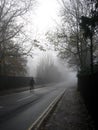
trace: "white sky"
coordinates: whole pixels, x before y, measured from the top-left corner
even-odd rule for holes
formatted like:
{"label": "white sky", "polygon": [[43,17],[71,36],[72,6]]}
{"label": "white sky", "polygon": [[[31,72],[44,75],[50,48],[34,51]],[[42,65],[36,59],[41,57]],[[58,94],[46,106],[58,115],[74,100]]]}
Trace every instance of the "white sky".
{"label": "white sky", "polygon": [[59,6],[56,0],[38,0],[39,2],[39,6],[36,12],[35,25],[37,26],[38,30],[43,32],[44,31],[51,28],[55,25],[55,22],[53,20],[54,18],[57,22],[59,20],[57,14],[58,16]]}
{"label": "white sky", "polygon": [[59,23],[60,23],[60,17],[58,17],[60,7],[58,2],[56,1],[58,0],[37,0],[38,4],[37,5],[34,9],[35,10],[31,10],[29,14],[27,19],[26,28],[30,34],[33,36],[31,37],[38,38],[40,37],[40,39],[44,37],[43,36],[47,31],[51,29],[53,30],[55,27],[56,25],[57,27],[56,22]]}
{"label": "white sky", "polygon": [[57,15],[59,10],[58,11],[59,6],[56,0],[38,0],[39,4],[39,6],[37,10],[36,9],[35,23],[38,29],[41,29],[38,31],[43,31],[44,28],[46,31],[47,27],[48,29],[53,26],[54,26],[55,22],[54,24],[53,19],[56,19],[57,21],[58,17]]}

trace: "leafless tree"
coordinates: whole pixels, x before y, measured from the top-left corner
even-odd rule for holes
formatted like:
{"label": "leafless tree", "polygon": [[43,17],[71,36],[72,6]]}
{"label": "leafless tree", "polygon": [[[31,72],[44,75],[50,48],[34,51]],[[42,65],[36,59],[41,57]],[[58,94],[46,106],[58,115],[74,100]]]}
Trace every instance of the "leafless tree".
{"label": "leafless tree", "polygon": [[[24,34],[23,36],[22,30],[24,25],[23,24],[20,20],[19,22],[20,16],[21,18],[24,14],[25,15],[32,5],[33,0],[0,0],[0,74],[2,75],[7,74],[5,73],[9,71],[5,71],[8,70],[7,67],[10,66],[9,72],[16,69],[13,69],[14,67],[15,66],[17,66],[17,71],[19,67],[19,64],[21,67],[19,68],[22,68],[22,62],[26,62],[26,61],[22,55],[27,55],[30,50],[28,52],[24,52],[23,48],[23,44],[27,39]],[[13,62],[14,64],[14,66],[13,66]]]}
{"label": "leafless tree", "polygon": [[71,66],[75,65],[79,70],[82,69],[83,69],[90,64],[89,61],[89,41],[88,41],[83,37],[83,33],[81,29],[80,28],[80,18],[83,14],[85,16],[89,15],[89,7],[86,0],[75,0],[67,2],[68,1],[62,0],[58,0],[58,1],[61,5],[61,10],[60,12],[62,20],[62,26],[57,29],[56,33],[53,34],[54,39],[52,38],[51,42],[54,42],[56,46],[56,50],[60,51],[59,52],[59,56],[64,59],[68,59],[67,60]]}

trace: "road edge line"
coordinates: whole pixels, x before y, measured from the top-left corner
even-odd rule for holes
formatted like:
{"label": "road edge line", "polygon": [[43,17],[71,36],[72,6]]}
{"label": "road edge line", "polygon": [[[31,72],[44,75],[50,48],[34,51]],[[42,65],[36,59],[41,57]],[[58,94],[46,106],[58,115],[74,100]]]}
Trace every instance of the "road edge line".
{"label": "road edge line", "polygon": [[29,130],[38,130],[40,126],[41,126],[44,121],[48,116],[52,110],[60,100],[64,94],[65,93],[65,89],[63,92],[59,94],[60,95],[56,97],[54,101],[53,99],[53,101],[45,110],[38,118],[28,129]]}

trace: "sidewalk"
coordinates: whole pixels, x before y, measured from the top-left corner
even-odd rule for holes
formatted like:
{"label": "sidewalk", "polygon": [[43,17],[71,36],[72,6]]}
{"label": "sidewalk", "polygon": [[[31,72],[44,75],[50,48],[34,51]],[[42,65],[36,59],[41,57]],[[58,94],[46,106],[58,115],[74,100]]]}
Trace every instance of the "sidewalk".
{"label": "sidewalk", "polygon": [[93,124],[93,122],[89,114],[88,113],[88,112],[81,96],[80,97],[80,93],[77,91],[77,87],[69,87],[65,92],[64,96],[63,97],[60,101],[53,113],[51,115],[49,119],[47,119],[47,120],[40,129],[41,130],[95,130]]}
{"label": "sidewalk", "polygon": [[[22,92],[30,90],[30,86],[26,86],[24,87],[23,85],[22,87],[18,88],[20,87],[12,89],[8,89],[0,91],[0,96],[2,96],[10,94]],[[43,86],[41,85],[36,85],[35,84],[34,89],[41,88]]]}
{"label": "sidewalk", "polygon": [[30,90],[30,86],[26,86],[28,87],[21,87],[19,88],[6,90],[0,91],[0,96],[6,95],[14,93],[16,93],[25,91]]}
{"label": "sidewalk", "polygon": [[[20,87],[12,89],[1,90],[0,92],[0,96],[9,95],[7,94],[17,93],[30,90],[30,86],[29,85],[27,86],[23,87],[25,86],[23,86],[19,88]],[[34,89],[36,89],[46,87],[47,84],[41,84],[37,85],[34,85]],[[52,85],[50,84],[49,84],[47,85]]]}

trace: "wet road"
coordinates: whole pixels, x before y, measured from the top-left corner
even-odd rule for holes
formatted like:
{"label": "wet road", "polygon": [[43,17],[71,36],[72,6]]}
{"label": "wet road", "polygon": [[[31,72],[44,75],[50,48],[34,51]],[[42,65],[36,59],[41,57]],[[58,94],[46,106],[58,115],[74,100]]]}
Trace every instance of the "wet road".
{"label": "wet road", "polygon": [[10,94],[11,95],[0,96],[0,130],[28,130],[28,129],[31,125],[44,111],[55,98],[62,92],[66,89],[66,87],[65,83],[58,83],[60,84],[56,84],[46,85],[47,87],[35,89],[34,91],[26,91],[18,93]]}

